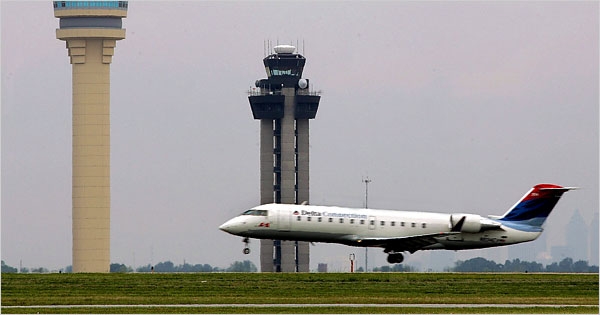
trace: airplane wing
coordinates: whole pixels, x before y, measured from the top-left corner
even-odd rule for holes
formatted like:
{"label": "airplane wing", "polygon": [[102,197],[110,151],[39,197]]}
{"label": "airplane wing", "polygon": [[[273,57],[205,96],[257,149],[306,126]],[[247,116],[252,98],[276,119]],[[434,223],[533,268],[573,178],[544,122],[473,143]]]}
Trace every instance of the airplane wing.
{"label": "airplane wing", "polygon": [[402,252],[407,251],[413,253],[428,246],[438,243],[437,238],[451,235],[460,234],[460,232],[437,232],[439,233],[426,234],[406,237],[386,238],[368,238],[357,240],[363,246],[383,247],[386,251]]}

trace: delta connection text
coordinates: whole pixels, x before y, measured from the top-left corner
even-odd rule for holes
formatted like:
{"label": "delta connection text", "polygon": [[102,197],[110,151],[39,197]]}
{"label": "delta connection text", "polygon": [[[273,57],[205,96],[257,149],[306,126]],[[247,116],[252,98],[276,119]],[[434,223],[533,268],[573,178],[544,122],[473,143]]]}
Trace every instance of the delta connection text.
{"label": "delta connection text", "polygon": [[302,211],[299,212],[295,210],[294,215],[311,216],[317,217],[321,216],[326,217],[346,218],[357,219],[367,219],[368,217],[369,216],[363,214],[349,213],[344,213],[328,212],[324,211],[324,212],[302,210]]}

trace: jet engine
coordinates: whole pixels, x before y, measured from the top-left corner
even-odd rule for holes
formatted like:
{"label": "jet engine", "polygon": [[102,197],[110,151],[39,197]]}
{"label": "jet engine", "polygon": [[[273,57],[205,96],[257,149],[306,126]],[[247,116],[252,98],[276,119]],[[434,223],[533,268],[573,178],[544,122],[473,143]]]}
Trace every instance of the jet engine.
{"label": "jet engine", "polygon": [[453,214],[450,218],[450,223],[451,231],[455,232],[474,233],[482,232],[482,231],[501,228],[501,223],[473,214]]}

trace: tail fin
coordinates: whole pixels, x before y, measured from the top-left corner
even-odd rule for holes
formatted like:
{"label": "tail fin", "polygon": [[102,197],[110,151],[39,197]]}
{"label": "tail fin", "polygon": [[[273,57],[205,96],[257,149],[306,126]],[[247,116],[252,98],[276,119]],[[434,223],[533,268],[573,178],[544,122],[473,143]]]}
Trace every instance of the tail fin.
{"label": "tail fin", "polygon": [[552,184],[537,184],[528,192],[509,210],[501,217],[497,219],[504,221],[525,224],[530,226],[541,227],[564,192],[577,188],[573,187],[564,187]]}

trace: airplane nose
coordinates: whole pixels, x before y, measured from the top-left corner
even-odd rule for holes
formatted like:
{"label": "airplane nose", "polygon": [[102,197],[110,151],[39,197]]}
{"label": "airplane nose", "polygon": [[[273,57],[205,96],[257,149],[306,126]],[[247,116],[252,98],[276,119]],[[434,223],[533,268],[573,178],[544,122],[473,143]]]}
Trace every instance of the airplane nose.
{"label": "airplane nose", "polygon": [[231,226],[232,225],[228,222],[225,223],[219,226],[219,229],[225,232],[230,232]]}
{"label": "airplane nose", "polygon": [[240,222],[235,218],[226,222],[220,226],[219,225],[219,229],[225,232],[236,235],[236,233],[240,232]]}
{"label": "airplane nose", "polygon": [[236,217],[226,222],[220,226],[219,225],[219,229],[225,232],[235,235],[240,235],[240,233],[243,233],[246,222],[240,218]]}

